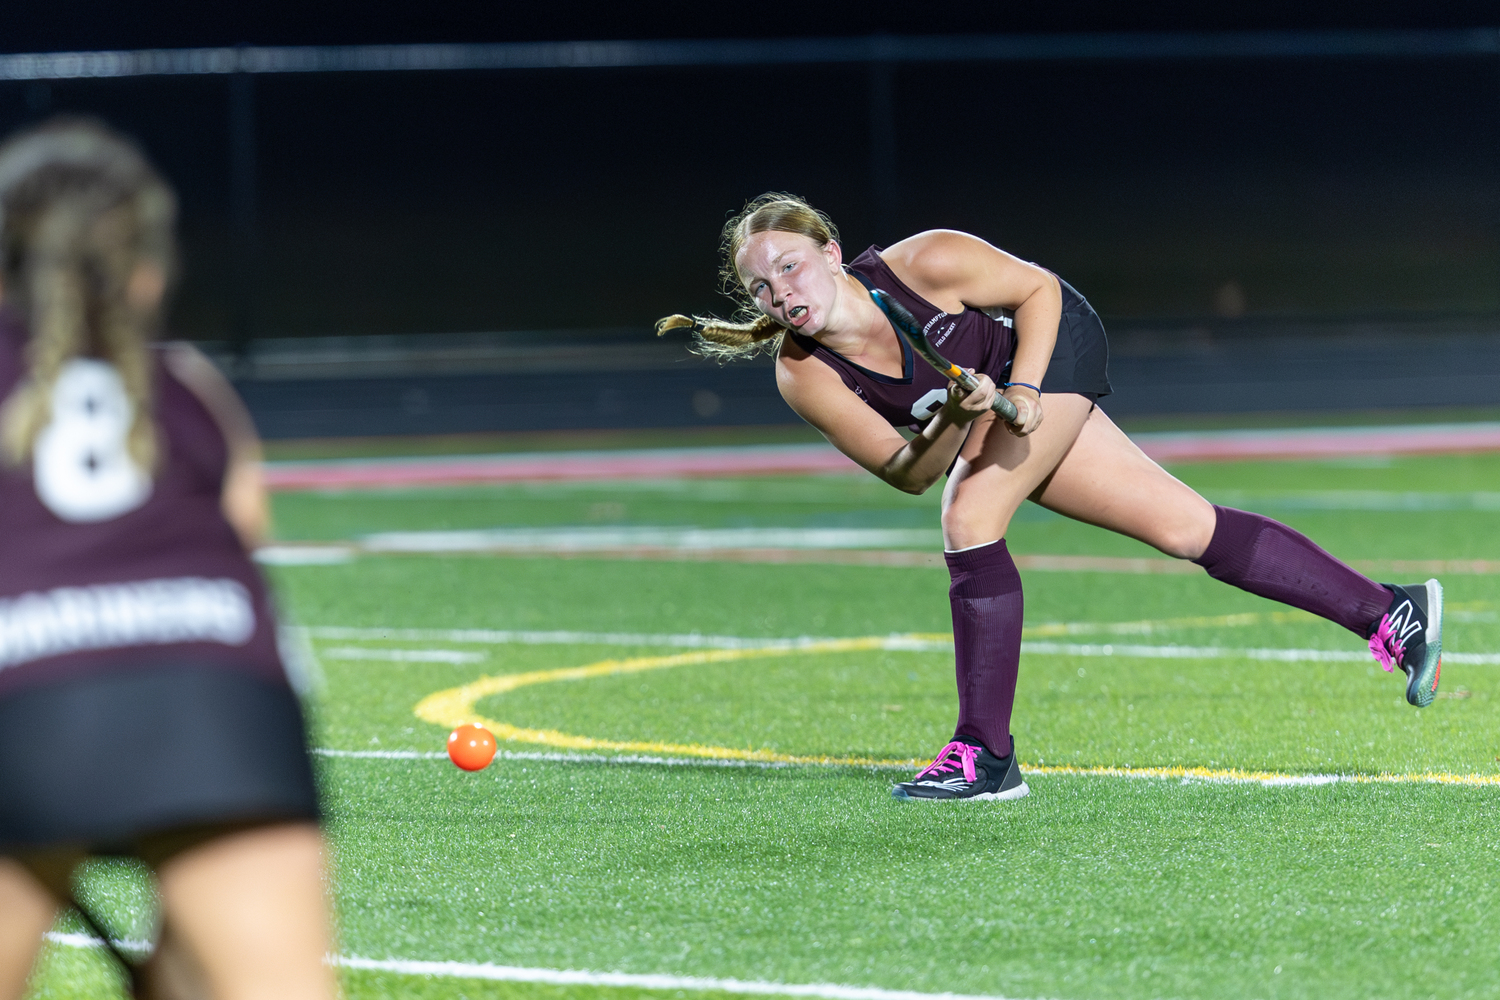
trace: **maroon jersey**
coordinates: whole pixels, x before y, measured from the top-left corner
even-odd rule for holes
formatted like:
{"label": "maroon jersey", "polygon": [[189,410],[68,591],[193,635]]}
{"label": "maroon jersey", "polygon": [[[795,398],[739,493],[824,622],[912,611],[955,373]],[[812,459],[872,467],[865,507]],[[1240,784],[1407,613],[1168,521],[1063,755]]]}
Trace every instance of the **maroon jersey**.
{"label": "maroon jersey", "polygon": [[[935,349],[954,364],[990,376],[997,384],[1004,383],[1016,347],[1009,310],[997,310],[992,314],[967,307],[959,315],[943,312],[908,288],[879,257],[880,248],[872,246],[847,266],[866,287],[883,289],[911,313]],[[946,402],[948,378],[915,355],[909,343],[892,329],[902,348],[903,374],[896,378],[868,370],[805,335],[789,332],[795,343],[833,368],[847,386],[893,426],[920,430]]]}
{"label": "maroon jersey", "polygon": [[[124,443],[131,413],[115,368],[96,359],[73,359],[63,368],[51,397],[51,421],[37,436],[31,461],[19,466],[0,464],[0,693],[37,683],[136,665],[199,665],[235,669],[272,681],[285,681],[266,586],[219,507],[228,447],[219,426],[195,395],[164,367],[159,350],[153,350],[154,405],[161,457],[154,474],[147,476],[130,458]],[[25,326],[13,311],[0,309],[0,399],[7,398],[24,375]]]}

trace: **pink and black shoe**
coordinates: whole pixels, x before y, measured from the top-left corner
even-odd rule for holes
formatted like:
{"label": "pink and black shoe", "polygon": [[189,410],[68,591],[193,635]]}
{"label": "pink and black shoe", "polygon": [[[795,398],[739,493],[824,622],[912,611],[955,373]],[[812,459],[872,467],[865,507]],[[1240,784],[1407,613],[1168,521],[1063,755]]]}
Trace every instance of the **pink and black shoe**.
{"label": "pink and black shoe", "polygon": [[967,737],[959,737],[943,748],[934,761],[921,771],[911,781],[895,784],[892,794],[897,800],[1009,800],[1023,797],[1030,792],[1017,765],[1012,739],[1012,753],[1004,758],[997,758],[977,741]]}
{"label": "pink and black shoe", "polygon": [[1387,673],[1399,666],[1407,675],[1406,697],[1409,703],[1418,707],[1430,706],[1436,695],[1441,667],[1443,603],[1443,590],[1437,579],[1429,579],[1425,584],[1405,586],[1384,584],[1394,595],[1387,613],[1375,624],[1369,637],[1369,649]]}

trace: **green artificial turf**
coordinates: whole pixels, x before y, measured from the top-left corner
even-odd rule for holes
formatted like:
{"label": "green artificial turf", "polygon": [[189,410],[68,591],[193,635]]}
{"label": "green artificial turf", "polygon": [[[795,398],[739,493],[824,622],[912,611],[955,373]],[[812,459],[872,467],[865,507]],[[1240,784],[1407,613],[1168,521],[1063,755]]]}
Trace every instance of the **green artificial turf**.
{"label": "green artificial turf", "polygon": [[[440,759],[322,757],[343,953],[364,956],[1087,1000],[1106,997],[1482,997],[1500,994],[1495,948],[1498,788],[1406,783],[1292,787],[1032,772],[1032,796],[1016,803],[902,804],[888,798],[899,771],[852,768],[621,764],[505,759],[471,775]],[[1026,654],[1013,727],[1022,761],[1036,766],[1259,768],[1289,774],[1500,774],[1500,666],[1445,663],[1442,699],[1422,712],[1404,705],[1400,682],[1366,661],[1325,663]],[[851,637],[948,631],[946,574],[936,569],[526,558],[391,556],[273,571],[287,616],[304,626]],[[501,722],[623,741],[697,742],[802,755],[928,757],[947,739],[955,707],[952,652],[873,650],[742,659],[524,687],[480,700],[476,709]],[[828,476],[277,496],[278,535],[286,540],[341,539],[376,531],[587,523],[919,526],[936,520],[936,497],[908,498],[867,478]],[[1210,497],[1276,515],[1348,559],[1500,559],[1500,455],[1363,461],[1184,465],[1173,471]],[[465,642],[436,633],[411,639],[314,635],[326,682],[311,706],[317,744],[341,750],[439,751],[446,730],[412,715],[421,697],[481,677],[683,651],[653,644]],[[1337,627],[1194,575],[1025,572],[1030,641],[1360,651],[1364,643]],[[707,995],[345,971],[347,995],[592,1000]],[[1500,576],[1448,574],[1448,652],[1500,653]],[[1146,547],[1030,508],[1009,534],[1013,552],[1150,555]],[[50,946],[32,995],[70,998],[105,994],[114,974],[97,952]],[[85,880],[101,908],[126,929],[149,926],[149,904],[131,870],[103,865]],[[461,654],[459,663],[348,659],[349,651]]]}
{"label": "green artificial turf", "polygon": [[[1444,668],[1446,698],[1420,713],[1404,704],[1402,682],[1369,662],[1325,663],[1027,655],[1022,672],[1015,729],[1027,762],[1096,766],[1191,766],[1372,773],[1391,771],[1495,772],[1500,751],[1500,706],[1487,681],[1500,667],[1454,664]],[[684,631],[684,621],[709,634],[879,636],[895,631],[946,632],[941,571],[829,566],[651,564],[648,586],[640,563],[581,560],[433,559],[409,556],[285,573],[292,594],[318,574],[319,589],[350,609],[337,623],[356,627],[398,624],[376,616],[398,602],[431,610],[399,625],[658,632]],[[766,748],[797,755],[846,755],[906,759],[934,753],[956,712],[952,652],[871,651],[759,658],[525,687],[478,703],[483,715],[518,725],[605,738]],[[1150,587],[1112,574],[1036,574],[1032,590],[1033,621],[1078,620],[1077,609],[1110,605],[1111,621],[1158,620],[1148,631],[1067,636],[1075,642],[1362,650],[1360,639],[1309,615],[1278,613],[1274,605],[1199,577],[1150,578]],[[344,748],[433,749],[442,733],[412,717],[411,706],[428,694],[483,676],[586,665],[609,658],[671,653],[667,647],[325,641],[321,649],[449,649],[482,658],[470,664],[322,660],[330,685],[319,716],[326,745]],[[1495,614],[1457,611],[1447,649],[1500,651]],[[1471,603],[1500,609],[1500,579],[1461,578]],[[1169,623],[1185,611],[1245,616],[1236,624],[1185,626]],[[463,594],[485,593],[487,605],[461,617]],[[763,595],[753,614],[736,603],[745,592]],[[829,610],[805,616],[799,611],[829,601]],[[309,614],[311,599],[294,603]]]}

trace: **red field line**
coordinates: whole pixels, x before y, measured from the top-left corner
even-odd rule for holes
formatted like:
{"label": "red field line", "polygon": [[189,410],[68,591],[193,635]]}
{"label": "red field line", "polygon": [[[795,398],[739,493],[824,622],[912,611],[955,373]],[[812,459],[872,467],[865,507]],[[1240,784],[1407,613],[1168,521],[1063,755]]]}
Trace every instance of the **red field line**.
{"label": "red field line", "polygon": [[676,449],[606,452],[572,452],[508,455],[440,457],[417,459],[369,459],[266,463],[266,483],[273,490],[347,489],[496,482],[622,479],[654,479],[769,474],[844,473],[859,471],[859,467],[829,445],[806,445]]}
{"label": "red field line", "polygon": [[[827,444],[800,445],[545,453],[508,455],[275,462],[266,464],[266,484],[273,490],[334,490],[531,481],[633,479],[857,472],[859,467]],[[1500,423],[1481,424],[1188,433],[1140,434],[1133,439],[1156,461],[1173,462],[1500,451]]]}
{"label": "red field line", "polygon": [[1481,452],[1500,450],[1500,423],[1421,425],[1378,427],[1327,428],[1199,433],[1168,433],[1136,435],[1135,441],[1158,462],[1331,457],[1347,456]]}
{"label": "red field line", "polygon": [[[937,551],[762,548],[673,548],[654,546],[626,546],[604,549],[558,549],[539,546],[400,554],[451,557],[464,555],[511,558],[579,559],[844,565],[946,569],[943,553]],[[1161,558],[1034,554],[1014,554],[1014,560],[1020,570],[1039,572],[1090,572],[1134,575],[1199,574],[1203,570],[1190,561]],[[1357,559],[1348,561],[1355,569],[1371,575],[1394,576],[1500,575],[1500,560],[1472,559],[1428,560],[1379,560]],[[365,552],[357,543],[348,544],[284,542],[269,547],[267,561],[300,563],[341,562]],[[329,556],[325,559],[297,559],[298,553]],[[391,555],[378,549],[373,555]]]}

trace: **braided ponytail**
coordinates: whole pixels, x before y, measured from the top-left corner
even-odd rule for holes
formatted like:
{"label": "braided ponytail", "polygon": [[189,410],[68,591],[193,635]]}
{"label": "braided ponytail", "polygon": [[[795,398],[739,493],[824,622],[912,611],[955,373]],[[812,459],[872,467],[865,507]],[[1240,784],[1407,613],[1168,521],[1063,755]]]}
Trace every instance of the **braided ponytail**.
{"label": "braided ponytail", "polygon": [[768,192],[752,200],[724,226],[721,236],[720,292],[739,304],[733,320],[675,314],[658,320],[655,326],[658,337],[673,329],[692,328],[694,341],[690,348],[694,353],[724,362],[752,357],[760,353],[777,354],[787,329],[759,309],[741,281],[734,261],[750,235],[770,231],[787,232],[805,236],[821,246],[838,240],[837,230],[829,217],[798,196],[780,192]]}
{"label": "braided ponytail", "polygon": [[119,375],[133,413],[126,444],[131,457],[143,470],[154,470],[160,458],[159,436],[153,418],[152,364],[147,347],[159,322],[159,302],[133,302],[129,289],[140,265],[154,264],[164,279],[170,277],[174,261],[175,198],[136,148],[103,126],[88,121],[63,119],[21,133],[0,145],[0,265],[7,300],[14,301],[26,317],[31,335],[26,348],[27,373],[0,407],[0,457],[12,465],[28,461],[37,436],[51,422],[51,392],[65,366],[76,357],[96,356],[110,363]]}
{"label": "braided ponytail", "polygon": [[673,329],[690,328],[694,335],[693,352],[702,356],[727,361],[750,357],[762,351],[773,354],[779,349],[785,330],[774,318],[764,314],[745,322],[728,321],[712,317],[702,317],[677,314],[656,321],[656,335],[661,336]]}

